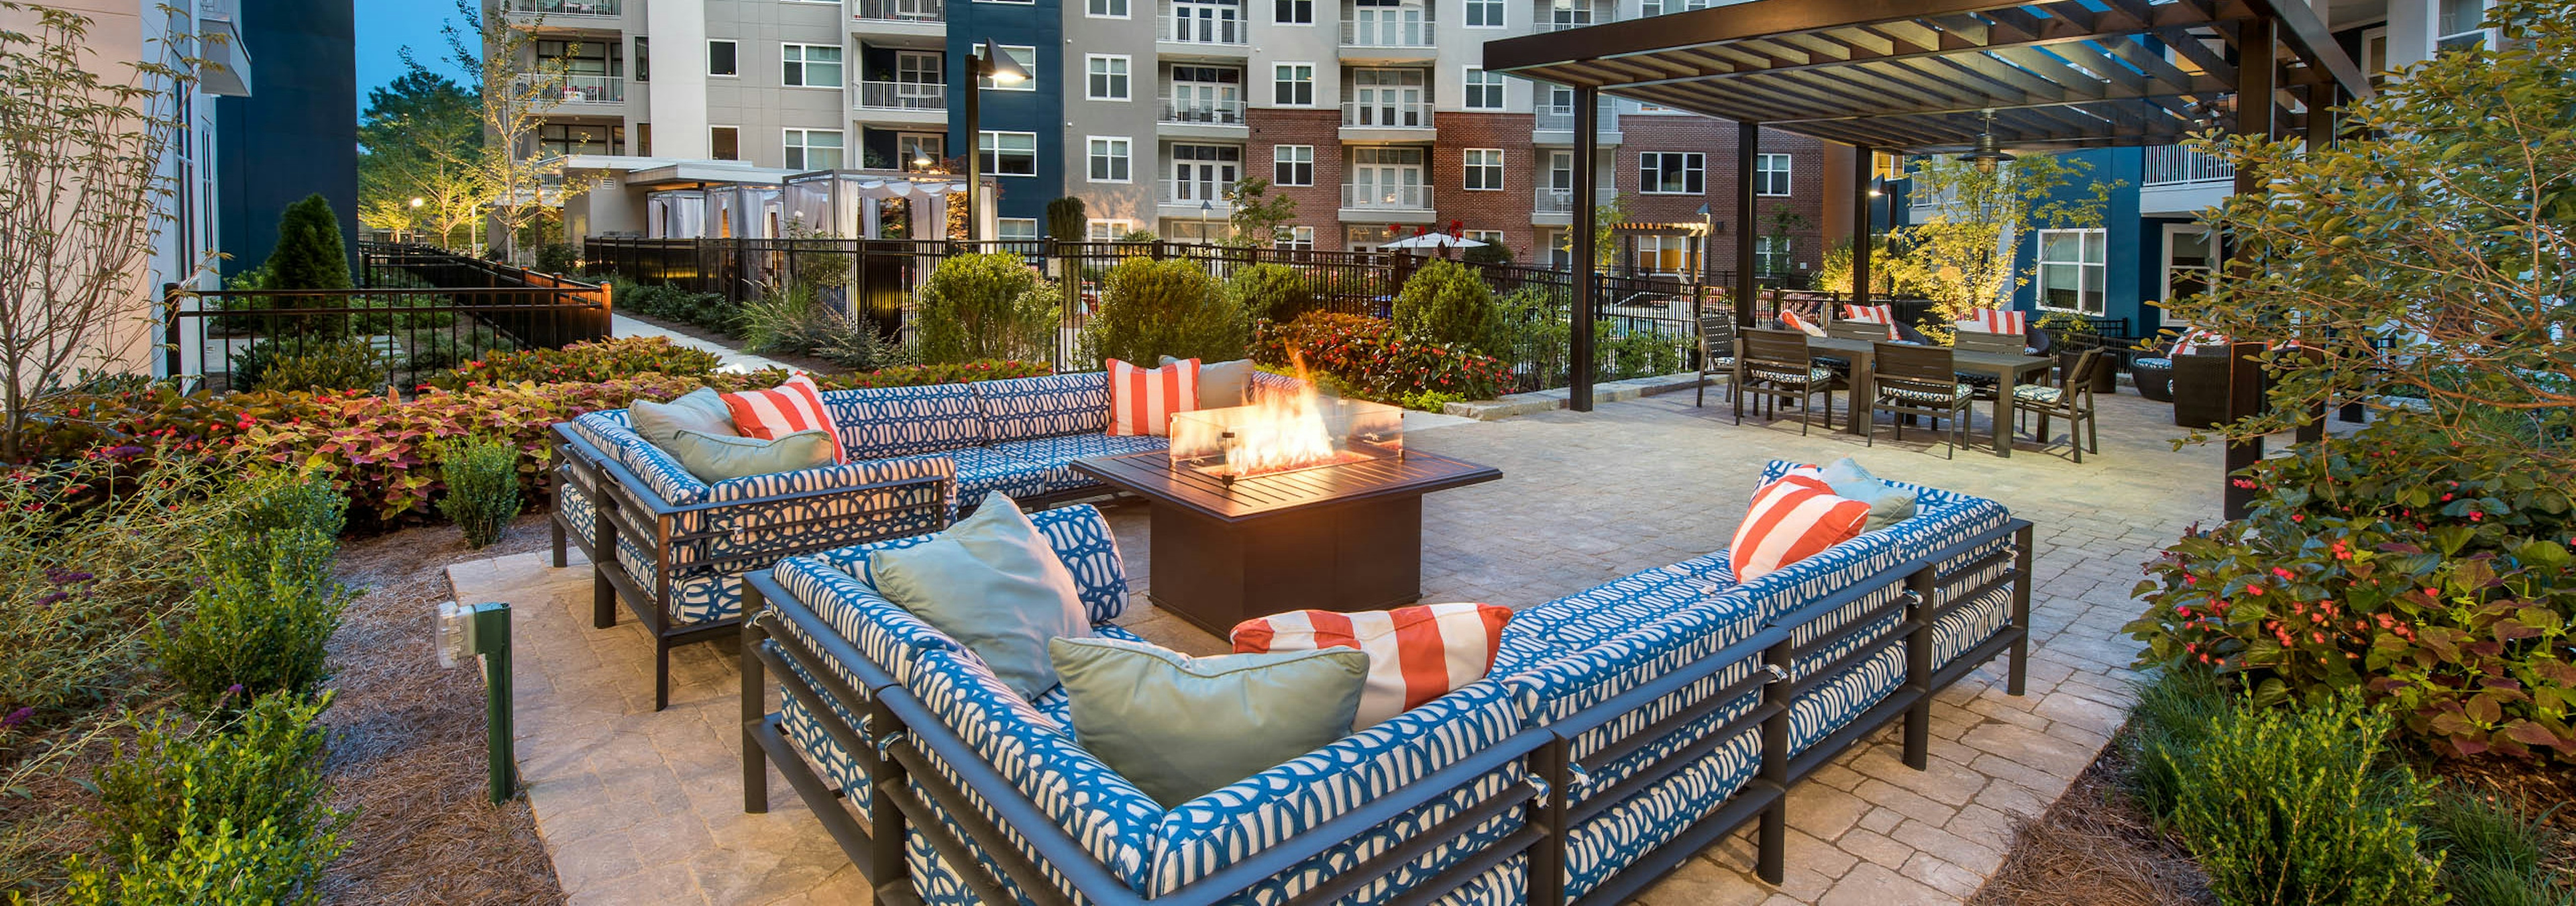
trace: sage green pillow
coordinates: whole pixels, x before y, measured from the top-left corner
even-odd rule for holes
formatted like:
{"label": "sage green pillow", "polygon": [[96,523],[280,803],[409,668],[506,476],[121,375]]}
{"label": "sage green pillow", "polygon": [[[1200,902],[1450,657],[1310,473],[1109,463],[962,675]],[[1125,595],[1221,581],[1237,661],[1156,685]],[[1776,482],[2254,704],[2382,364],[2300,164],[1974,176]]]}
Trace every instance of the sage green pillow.
{"label": "sage green pillow", "polygon": [[681,428],[669,443],[659,445],[693,475],[706,482],[792,471],[835,464],[837,459],[830,435],[820,429],[797,432],[773,440],[712,434]]}
{"label": "sage green pillow", "polygon": [[873,553],[867,571],[880,594],[954,639],[979,658],[1009,687],[1031,700],[1059,684],[1047,647],[1055,638],[1088,638],[1094,636],[1073,575],[1011,498],[997,493],[987,495],[975,513],[919,545]]}
{"label": "sage green pillow", "polygon": [[729,409],[715,390],[703,387],[665,403],[638,399],[629,404],[627,411],[630,427],[649,443],[669,451],[678,432],[685,430],[718,437],[741,437]]}
{"label": "sage green pillow", "polygon": [[1913,493],[1895,488],[1874,477],[1850,458],[1846,457],[1821,469],[1820,476],[1836,496],[1870,503],[1870,510],[1862,530],[1873,531],[1883,529],[1913,517],[1917,510],[1917,502]]}
{"label": "sage green pillow", "polygon": [[1366,653],[1347,648],[1193,658],[1151,644],[1104,638],[1053,640],[1048,649],[1067,693],[1074,733],[1080,745],[1165,807],[1173,807],[1333,743],[1350,734],[1370,665]]}
{"label": "sage green pillow", "polygon": [[[1249,359],[1201,364],[1198,375],[1197,392],[1199,409],[1225,408],[1246,405],[1248,396],[1251,379],[1256,367]],[[1181,360],[1168,355],[1161,357],[1160,365],[1169,365]]]}

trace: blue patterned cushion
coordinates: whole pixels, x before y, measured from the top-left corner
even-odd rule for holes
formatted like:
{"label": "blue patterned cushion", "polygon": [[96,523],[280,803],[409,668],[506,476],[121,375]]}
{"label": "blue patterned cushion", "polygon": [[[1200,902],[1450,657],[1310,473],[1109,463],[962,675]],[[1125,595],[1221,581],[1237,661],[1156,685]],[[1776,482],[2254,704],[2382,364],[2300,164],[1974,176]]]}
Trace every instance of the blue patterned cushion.
{"label": "blue patterned cushion", "polygon": [[590,412],[573,419],[573,432],[599,449],[601,453],[633,473],[646,484],[653,494],[673,505],[693,504],[707,499],[708,485],[690,473],[673,458],[635,433],[628,424],[624,409]]}
{"label": "blue patterned cushion", "polygon": [[1751,368],[1745,373],[1749,379],[1788,383],[1823,383],[1834,378],[1834,369],[1821,365],[1813,367],[1805,374],[1762,368]]}
{"label": "blue patterned cushion", "polygon": [[1019,483],[1029,495],[1054,494],[1102,486],[1098,480],[1073,468],[1071,463],[1084,458],[1166,450],[1169,445],[1168,438],[1149,436],[1110,436],[1099,432],[1000,443],[988,448],[1006,454],[1019,461],[1037,464],[1033,472],[1019,477]]}
{"label": "blue patterned cushion", "polygon": [[[1097,508],[1087,504],[1062,507],[1031,514],[1030,519],[1075,578],[1079,597],[1092,623],[1108,623],[1124,613],[1130,595],[1122,558],[1106,519]],[[874,551],[906,547],[926,541],[928,536],[892,539],[819,553],[814,558],[866,583],[870,580],[866,565]]]}
{"label": "blue patterned cushion", "polygon": [[2064,394],[2061,388],[2035,384],[2025,384],[2014,387],[2013,395],[2017,400],[2055,406],[2062,401]]}
{"label": "blue patterned cushion", "polygon": [[976,394],[967,383],[825,392],[821,395],[847,448],[847,458],[853,461],[907,456],[979,445],[984,440],[982,414]]}
{"label": "blue patterned cushion", "polygon": [[2172,358],[2164,357],[2141,357],[2130,360],[2133,367],[2149,370],[2170,370],[2172,366]]}
{"label": "blue patterned cushion", "polygon": [[1108,421],[1109,395],[1106,372],[1082,372],[1041,377],[979,382],[968,385],[977,398],[983,418],[983,437],[986,444],[1074,434],[1106,432]]}
{"label": "blue patterned cushion", "polygon": [[1879,385],[1877,389],[1882,396],[1908,402],[1937,404],[1950,403],[1971,398],[1975,389],[1969,384],[1964,382],[1947,391],[1935,391],[1913,386]]}
{"label": "blue patterned cushion", "polygon": [[971,513],[989,493],[1002,493],[1017,499],[1033,497],[1042,493],[1046,468],[1041,464],[1020,460],[983,447],[966,447],[912,457],[900,461],[926,460],[952,462],[956,477],[956,505],[952,512]]}

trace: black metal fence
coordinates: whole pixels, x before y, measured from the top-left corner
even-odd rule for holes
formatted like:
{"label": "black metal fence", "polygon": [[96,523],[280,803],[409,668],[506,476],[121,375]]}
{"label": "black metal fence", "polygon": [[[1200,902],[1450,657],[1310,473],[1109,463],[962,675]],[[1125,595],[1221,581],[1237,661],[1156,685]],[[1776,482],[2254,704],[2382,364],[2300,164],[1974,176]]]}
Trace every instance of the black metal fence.
{"label": "black metal fence", "polygon": [[392,388],[410,392],[429,374],[497,350],[553,348],[612,335],[608,288],[423,247],[363,244],[358,288],[350,290],[191,290],[167,286],[161,342],[170,374],[195,374],[216,390],[245,390],[267,385],[298,388]]}

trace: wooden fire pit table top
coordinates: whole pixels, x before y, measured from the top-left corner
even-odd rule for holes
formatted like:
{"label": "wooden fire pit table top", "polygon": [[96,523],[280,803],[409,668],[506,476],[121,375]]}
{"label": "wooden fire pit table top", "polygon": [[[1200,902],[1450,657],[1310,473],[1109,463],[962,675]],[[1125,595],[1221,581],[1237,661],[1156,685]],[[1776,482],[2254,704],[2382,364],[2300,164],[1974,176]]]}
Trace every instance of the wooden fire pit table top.
{"label": "wooden fire pit table top", "polygon": [[1161,503],[1183,507],[1206,517],[1230,523],[1241,523],[1296,511],[1396,497],[1410,496],[1501,479],[1501,470],[1416,450],[1395,458],[1368,460],[1227,481],[1193,469],[1172,470],[1167,453],[1153,452],[1077,460],[1072,467],[1115,487]]}

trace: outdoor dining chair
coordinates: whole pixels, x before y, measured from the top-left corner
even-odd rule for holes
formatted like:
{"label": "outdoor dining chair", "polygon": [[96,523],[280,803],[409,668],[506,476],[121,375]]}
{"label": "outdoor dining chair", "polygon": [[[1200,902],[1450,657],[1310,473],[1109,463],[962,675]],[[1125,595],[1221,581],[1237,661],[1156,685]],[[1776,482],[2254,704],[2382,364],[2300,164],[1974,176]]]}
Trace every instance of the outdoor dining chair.
{"label": "outdoor dining chair", "polygon": [[[1764,398],[1757,401],[1757,413],[1776,418],[1777,404],[1784,399],[1795,399],[1803,411],[1814,412],[1813,400],[1821,396],[1826,429],[1833,430],[1833,392],[1846,386],[1831,369],[1815,362],[1809,349],[1807,333],[1753,328],[1743,332],[1743,349],[1735,407],[1736,424],[1741,424],[1745,394],[1761,394]],[[1801,414],[1801,434],[1808,434],[1813,419]],[[1768,404],[1767,415],[1761,407]]]}
{"label": "outdoor dining chair", "polygon": [[2087,349],[2078,355],[2073,366],[2063,371],[2057,386],[2034,384],[2017,386],[2014,391],[2014,408],[2017,420],[2037,416],[2037,437],[2045,446],[2049,441],[2049,419],[2064,419],[2070,426],[2069,446],[2074,462],[2081,463],[2084,452],[2098,452],[2098,426],[2095,390],[2097,370],[2108,368],[2111,360],[2101,349]]}
{"label": "outdoor dining chair", "polygon": [[1880,341],[1874,346],[1871,399],[1868,403],[1865,444],[1874,446],[1876,416],[1881,412],[1894,413],[1895,438],[1900,441],[1906,416],[1929,417],[1932,430],[1939,432],[1944,418],[1950,421],[1944,458],[1955,458],[1955,449],[1965,443],[1970,408],[1975,396],[1973,388],[1954,372],[1953,349]]}
{"label": "outdoor dining chair", "polygon": [[1826,325],[1827,335],[1834,338],[1877,342],[1891,340],[1891,325],[1847,319],[1838,319]]}
{"label": "outdoor dining chair", "polygon": [[1742,380],[1736,348],[1736,324],[1731,314],[1699,316],[1698,322],[1701,363],[1699,374],[1701,380],[1696,390],[1694,407],[1704,406],[1707,383],[1713,377],[1727,378],[1730,399],[1739,393]]}

